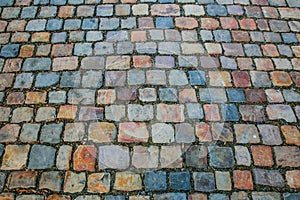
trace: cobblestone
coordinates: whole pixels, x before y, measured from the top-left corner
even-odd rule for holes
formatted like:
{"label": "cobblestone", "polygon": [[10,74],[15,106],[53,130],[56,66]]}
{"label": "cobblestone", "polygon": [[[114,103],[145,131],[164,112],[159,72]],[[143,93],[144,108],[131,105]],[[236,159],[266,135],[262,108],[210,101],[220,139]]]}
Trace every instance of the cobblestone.
{"label": "cobblestone", "polygon": [[0,189],[0,199],[47,199],[106,200],[191,199],[232,200],[245,199],[299,199],[299,131],[298,122],[300,118],[299,96],[300,42],[299,6],[297,0],[177,0],[102,0],[1,0],[0,5]]}

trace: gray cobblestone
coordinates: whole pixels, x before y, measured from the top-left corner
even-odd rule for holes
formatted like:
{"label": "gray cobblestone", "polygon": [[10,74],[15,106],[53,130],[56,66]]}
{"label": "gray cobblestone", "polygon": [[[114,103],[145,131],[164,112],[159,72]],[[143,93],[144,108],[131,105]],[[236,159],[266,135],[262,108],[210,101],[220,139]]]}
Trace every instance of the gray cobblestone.
{"label": "gray cobblestone", "polygon": [[46,24],[46,20],[42,19],[37,19],[39,20],[31,20],[27,23],[26,30],[27,31],[43,31],[45,28]]}

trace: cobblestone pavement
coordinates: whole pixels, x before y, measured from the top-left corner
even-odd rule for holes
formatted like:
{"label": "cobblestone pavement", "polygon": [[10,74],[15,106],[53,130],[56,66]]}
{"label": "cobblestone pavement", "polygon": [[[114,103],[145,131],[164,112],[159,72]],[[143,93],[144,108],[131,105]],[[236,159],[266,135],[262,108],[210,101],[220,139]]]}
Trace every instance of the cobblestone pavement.
{"label": "cobblestone pavement", "polygon": [[300,200],[300,134],[299,130],[300,108],[300,0],[109,0],[0,0],[0,200],[101,200],[249,200]]}

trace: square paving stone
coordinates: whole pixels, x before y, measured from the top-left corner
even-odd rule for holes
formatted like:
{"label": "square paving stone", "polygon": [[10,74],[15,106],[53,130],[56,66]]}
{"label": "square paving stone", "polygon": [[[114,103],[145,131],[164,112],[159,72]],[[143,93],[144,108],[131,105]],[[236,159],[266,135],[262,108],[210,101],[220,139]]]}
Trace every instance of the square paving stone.
{"label": "square paving stone", "polygon": [[193,174],[194,182],[194,187],[196,191],[206,192],[210,192],[216,190],[215,185],[215,178],[213,173],[209,172],[196,172]]}
{"label": "square paving stone", "polygon": [[54,164],[56,149],[52,147],[44,145],[33,145],[30,154],[29,159],[29,163],[28,168],[31,169],[45,169],[50,168],[54,166]]}
{"label": "square paving stone", "polygon": [[166,172],[158,171],[149,171],[145,173],[145,179],[144,177],[145,190],[147,191],[156,191],[165,190],[167,189],[166,176]]}
{"label": "square paving stone", "polygon": [[42,127],[40,137],[40,142],[45,143],[56,144],[60,142],[61,140],[61,136],[63,125],[63,123],[59,123],[61,124],[47,124]]}
{"label": "square paving stone", "polygon": [[22,142],[36,142],[38,138],[38,134],[40,129],[40,124],[31,124],[27,123],[29,124],[23,124],[21,132],[19,138]]}
{"label": "square paving stone", "polygon": [[40,179],[39,184],[39,188],[42,189],[48,189],[52,191],[59,191],[61,190],[61,186],[63,181],[62,177],[62,173],[57,171],[51,171],[49,172],[43,172]]}
{"label": "square paving stone", "polygon": [[188,172],[171,172],[169,178],[169,182],[171,189],[178,190],[189,190],[191,189],[190,178],[190,173]]}
{"label": "square paving stone", "polygon": [[210,165],[216,168],[228,168],[233,167],[235,163],[234,158],[233,152],[231,148],[229,147],[209,146]]}

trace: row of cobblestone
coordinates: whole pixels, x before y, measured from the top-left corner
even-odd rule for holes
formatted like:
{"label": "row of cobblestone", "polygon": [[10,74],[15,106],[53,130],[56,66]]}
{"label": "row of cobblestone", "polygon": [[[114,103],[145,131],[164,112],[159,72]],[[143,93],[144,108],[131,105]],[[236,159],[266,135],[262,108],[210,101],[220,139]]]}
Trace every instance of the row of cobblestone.
{"label": "row of cobblestone", "polygon": [[[297,126],[289,125],[284,125],[280,127],[268,124],[261,124],[256,126],[253,124],[236,124],[232,127],[229,123],[222,123],[218,122],[210,123],[202,122],[193,124],[189,123],[180,123],[173,125],[165,123],[155,123],[147,127],[147,124],[142,122],[123,122],[119,124],[119,130],[112,122],[93,122],[89,124],[81,122],[70,123],[49,123],[44,125],[37,123],[25,123],[21,126],[16,124],[7,124],[0,129],[1,136],[0,141],[4,143],[13,143],[17,141],[24,143],[28,143],[33,144],[39,142],[49,144],[57,144],[62,142],[69,143],[79,143],[83,140],[93,143],[112,143],[117,141],[124,144],[129,143],[133,144],[140,143],[146,143],[150,141],[155,144],[169,144],[180,143],[190,144],[197,141],[199,143],[206,143],[214,141],[229,142],[234,142],[238,144],[250,144],[279,145],[285,143],[288,145],[299,145],[299,142]],[[1,151],[3,154],[4,145],[1,145],[2,149]]]}
{"label": "row of cobblestone", "polygon": [[[36,108],[35,122],[51,122],[57,119],[88,121],[103,120],[105,114],[106,119],[114,121],[120,121],[124,120],[135,121],[147,121],[154,120],[160,122],[172,122],[174,123],[187,121],[191,119],[204,119],[207,121],[234,121],[238,121],[241,119],[246,122],[262,122],[267,121],[266,114],[270,120],[283,120],[287,122],[296,122],[299,117],[299,106],[294,107],[294,111],[290,105],[282,104],[267,105],[266,110],[263,106],[255,105],[242,105],[238,107],[233,104],[204,104],[203,108],[199,103],[175,104],[170,105],[161,103],[156,106],[148,105],[130,104],[126,107],[122,105],[116,105],[106,106],[104,111],[104,107],[82,106],[76,106],[70,105],[60,106],[59,109],[49,106]],[[29,122],[33,121],[35,109],[28,107],[19,107],[12,110],[8,107],[0,107],[0,112],[2,115],[0,118],[0,122],[10,122],[14,123]],[[82,103],[93,103],[92,101],[88,102],[91,99],[83,99]],[[187,114],[186,118],[184,113],[186,109]],[[239,117],[239,113],[241,114],[241,118]],[[156,115],[154,113],[156,109]],[[296,116],[294,113],[295,110]]]}

